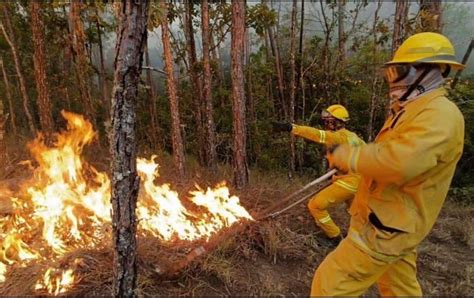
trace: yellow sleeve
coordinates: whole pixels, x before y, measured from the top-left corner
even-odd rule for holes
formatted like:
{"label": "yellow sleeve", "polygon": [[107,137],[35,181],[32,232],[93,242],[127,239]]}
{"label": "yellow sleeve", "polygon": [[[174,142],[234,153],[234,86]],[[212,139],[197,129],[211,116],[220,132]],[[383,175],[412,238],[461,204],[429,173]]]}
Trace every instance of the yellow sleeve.
{"label": "yellow sleeve", "polygon": [[438,108],[429,108],[417,115],[398,137],[386,141],[353,148],[348,161],[351,171],[376,180],[392,183],[401,183],[410,180],[435,167],[440,162],[451,159],[461,152],[453,152],[461,150],[464,137],[464,121],[462,115],[452,109],[451,113],[445,110],[443,111]]}
{"label": "yellow sleeve", "polygon": [[298,136],[311,140],[318,143],[324,144],[328,146],[337,145],[341,144],[348,143],[348,139],[346,134],[340,130],[335,132],[324,130],[320,130],[312,127],[295,125],[293,123],[293,127],[291,133]]}

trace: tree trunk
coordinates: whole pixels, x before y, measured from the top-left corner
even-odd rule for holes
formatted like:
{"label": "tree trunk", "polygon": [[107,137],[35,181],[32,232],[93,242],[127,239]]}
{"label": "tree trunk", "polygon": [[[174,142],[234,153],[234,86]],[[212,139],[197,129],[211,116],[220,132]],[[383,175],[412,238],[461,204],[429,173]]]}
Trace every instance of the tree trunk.
{"label": "tree trunk", "polygon": [[[0,175],[4,175],[5,170],[5,166],[8,159],[7,157],[7,153],[5,139],[5,125],[8,119],[8,114],[5,115],[3,102],[0,99]],[[2,65],[3,67],[3,62]]]}
{"label": "tree trunk", "polygon": [[210,64],[210,49],[209,45],[210,41],[209,28],[209,8],[207,0],[203,0],[201,8],[202,34],[203,56],[204,75],[203,84],[203,99],[205,106],[205,112],[204,116],[205,122],[205,137],[206,166],[214,168],[216,167],[216,162],[215,133],[215,129],[213,117],[213,105],[211,87],[212,87],[211,82],[212,78]]}
{"label": "tree trunk", "polygon": [[[147,83],[148,87],[147,90],[149,102],[150,110],[150,115],[151,121],[150,119],[151,129],[151,138],[152,144],[155,149],[162,150],[161,145],[159,141],[161,134],[158,123],[158,118],[157,114],[156,101],[157,97],[154,83],[152,79],[152,70],[147,68]],[[149,51],[148,42],[145,51],[145,55],[146,65],[150,67]]]}
{"label": "tree trunk", "polygon": [[[291,73],[290,92],[289,113],[289,117],[288,121],[291,123],[295,123],[295,109],[296,87],[296,31],[297,4],[297,0],[293,0],[292,12],[291,17],[290,42],[290,63]],[[295,139],[293,135],[291,135],[290,140],[290,158],[289,162],[290,166],[290,175],[295,171]]]}
{"label": "tree trunk", "polygon": [[110,111],[110,99],[109,88],[108,84],[104,58],[102,38],[102,32],[100,22],[100,18],[99,13],[97,7],[96,9],[96,25],[98,36],[99,53],[100,61],[100,82],[103,95],[103,100],[107,113]]}
{"label": "tree trunk", "polygon": [[112,192],[112,215],[114,250],[114,266],[113,295],[117,297],[129,297],[138,296],[135,291],[137,278],[136,249],[136,230],[137,222],[135,213],[139,188],[139,181],[136,168],[136,153],[137,149],[135,129],[136,125],[135,105],[138,98],[138,92],[144,49],[147,38],[148,1],[144,0],[138,1],[128,0],[123,2],[120,12],[120,20],[118,24],[115,60],[114,88],[111,112],[111,125],[112,129],[110,143],[111,152]]}
{"label": "tree trunk", "polygon": [[325,37],[324,38],[324,43],[322,51],[323,68],[324,78],[323,86],[325,98],[331,102],[329,103],[333,103],[333,98],[330,93],[330,88],[329,86],[331,82],[331,77],[332,75],[330,67],[330,55],[329,50],[332,32],[332,27],[329,23],[325,11],[325,7],[323,4],[323,0],[319,0],[320,5],[321,13],[323,20],[323,29]]}
{"label": "tree trunk", "polygon": [[443,28],[442,15],[442,4],[441,0],[420,0],[420,6],[421,26],[421,30],[427,32],[425,31],[436,32],[441,33]]}
{"label": "tree trunk", "polygon": [[[304,10],[305,4],[305,0],[301,0],[300,26],[299,37],[298,59],[297,68],[298,68],[297,77],[297,82],[300,86],[300,90],[297,94],[298,98],[298,104],[295,106],[300,107],[299,102],[302,101],[302,94],[303,90],[301,90],[302,85],[300,85],[302,73],[303,71],[303,52],[304,30],[304,18],[305,14]],[[300,111],[301,115],[301,119],[304,120],[304,115],[301,107]]]}
{"label": "tree trunk", "polygon": [[394,25],[392,41],[392,56],[394,53],[402,43],[404,39],[405,35],[405,28],[407,20],[409,7],[410,4],[408,0],[400,0],[396,2],[396,7]]}
{"label": "tree trunk", "polygon": [[4,25],[3,22],[0,26],[4,36],[11,49],[13,58],[22,96],[22,101],[23,107],[27,120],[30,131],[34,134],[36,133],[35,123],[29,107],[29,102],[30,102],[26,87],[25,79],[23,75],[22,69],[15,40],[13,29],[10,18],[10,15],[7,7],[7,3],[2,3],[2,8],[4,16]]}
{"label": "tree trunk", "polygon": [[205,158],[204,133],[202,117],[202,98],[201,87],[198,76],[197,69],[197,59],[192,20],[193,15],[192,12],[192,0],[185,0],[184,26],[184,30],[186,42],[186,48],[189,66],[189,76],[191,81],[191,85],[193,89],[194,119],[195,120],[199,161],[201,165],[205,165]]}
{"label": "tree trunk", "polygon": [[232,20],[231,43],[231,62],[232,84],[232,100],[233,122],[233,159],[234,181],[236,187],[241,188],[248,183],[248,171],[246,157],[246,132],[245,109],[244,82],[243,65],[243,59],[245,32],[245,1],[237,0],[232,0]]}
{"label": "tree trunk", "polygon": [[[216,82],[217,86],[221,86],[224,87],[226,86],[221,84],[225,84],[222,64],[222,60],[220,57],[220,43],[214,39],[212,30],[209,31],[209,32],[211,43],[212,51],[211,49],[212,59],[215,63],[216,69],[215,68],[216,78]],[[225,34],[222,31],[221,34]]]}
{"label": "tree trunk", "polygon": [[[277,81],[278,92],[280,103],[284,118],[287,118],[288,114],[287,105],[285,99],[284,90],[283,69],[282,71],[280,52],[278,47],[276,41],[272,26],[268,26],[266,29],[267,34],[269,39],[270,45],[274,59],[275,71],[276,71]],[[262,0],[261,3],[267,7],[267,0]]]}
{"label": "tree trunk", "polygon": [[168,94],[170,105],[172,133],[172,141],[174,165],[178,172],[181,178],[184,176],[184,154],[183,143],[180,129],[181,127],[179,115],[179,108],[175,81],[173,67],[173,60],[171,48],[170,38],[167,15],[168,11],[167,3],[163,1],[160,3],[163,13],[163,18],[161,23],[162,31],[163,54],[163,58],[165,62],[165,69],[167,76],[167,82]]}
{"label": "tree trunk", "polygon": [[337,2],[338,6],[338,36],[339,56],[339,61],[344,61],[345,59],[345,40],[344,25],[345,15],[344,17],[345,11],[345,0],[342,0]]}
{"label": "tree trunk", "polygon": [[9,105],[9,108],[11,123],[14,136],[17,136],[16,115],[14,111],[13,103],[11,93],[10,85],[6,71],[4,66],[3,59],[0,59],[0,65],[2,72],[4,80],[6,97]]}
{"label": "tree trunk", "polygon": [[[68,17],[68,13],[64,4],[62,8],[64,18],[68,20],[68,26],[65,26],[65,30],[67,35],[68,46],[63,48],[63,61],[62,65],[63,69],[62,68],[64,78],[70,78],[71,66],[75,60],[75,55],[73,46],[72,42],[72,38],[71,29],[72,25],[70,25],[71,20]],[[69,91],[68,84],[64,84],[63,89],[64,98],[66,101],[68,109],[71,109],[71,99]]]}
{"label": "tree trunk", "polygon": [[246,37],[245,42],[245,68],[246,80],[245,85],[247,89],[246,95],[248,111],[248,126],[250,131],[248,141],[248,147],[250,152],[248,152],[248,159],[255,163],[260,153],[260,148],[258,140],[257,141],[258,136],[257,121],[255,105],[256,105],[255,100],[256,100],[253,93],[254,91],[252,74],[252,69],[250,56],[251,52],[251,38],[250,31],[246,27],[245,34]]}
{"label": "tree trunk", "polygon": [[373,26],[372,31],[373,29],[373,51],[372,55],[373,59],[372,63],[373,67],[372,71],[373,73],[372,88],[371,102],[370,100],[369,122],[367,132],[367,138],[370,143],[373,139],[374,135],[374,125],[376,113],[377,97],[377,86],[378,82],[377,63],[378,42],[377,37],[377,26],[379,18],[379,12],[382,5],[381,0],[377,0],[377,6],[375,12]]}
{"label": "tree trunk", "polygon": [[83,100],[86,115],[93,124],[96,124],[95,107],[94,109],[92,98],[89,87],[88,80],[89,77],[87,56],[85,44],[85,37],[84,26],[80,16],[83,5],[81,1],[72,1],[71,3],[70,16],[72,28],[72,43],[77,59],[75,65],[76,74],[78,83],[78,87],[81,99]]}
{"label": "tree trunk", "polygon": [[[301,102],[301,117],[300,119],[304,122],[305,120],[305,102],[303,69],[304,63],[303,50],[304,30],[305,4],[305,0],[301,0],[300,26],[299,45],[299,59],[298,63],[297,84],[300,86],[298,94],[298,101]],[[305,144],[305,142],[301,142],[301,146],[298,146],[297,151],[298,161],[300,166],[300,170],[302,173],[303,155]],[[300,106],[298,103],[297,106],[298,108]]]}
{"label": "tree trunk", "polygon": [[288,111],[284,93],[284,86],[283,73],[282,69],[280,52],[276,42],[272,27],[269,27],[267,30],[273,54],[275,61],[274,60],[277,79],[277,83],[280,101],[282,108],[284,116],[286,119],[288,115]]}
{"label": "tree trunk", "polygon": [[52,116],[47,79],[46,76],[46,67],[47,63],[45,55],[44,38],[44,24],[41,16],[40,5],[41,2],[37,0],[33,0],[29,2],[29,8],[31,16],[31,27],[33,36],[34,54],[34,62],[35,76],[38,95],[37,100],[39,110],[40,122],[43,131],[48,137],[54,130],[54,124]]}
{"label": "tree trunk", "polygon": [[[273,82],[273,78],[271,74],[267,73],[265,76],[267,89],[267,96],[270,100],[271,98],[272,106],[272,111],[274,115],[277,115],[275,107],[278,106],[278,105],[275,100]],[[265,59],[266,63],[270,63],[272,59],[271,53],[270,52],[269,39],[267,34],[266,33],[263,37],[265,46]]]}

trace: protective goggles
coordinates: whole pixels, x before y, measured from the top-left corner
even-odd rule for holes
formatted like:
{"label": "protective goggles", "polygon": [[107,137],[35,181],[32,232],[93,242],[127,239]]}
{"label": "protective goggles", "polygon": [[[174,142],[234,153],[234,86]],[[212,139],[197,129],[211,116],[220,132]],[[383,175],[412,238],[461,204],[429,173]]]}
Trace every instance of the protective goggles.
{"label": "protective goggles", "polygon": [[385,78],[388,83],[395,83],[400,81],[407,77],[410,71],[411,67],[413,67],[412,65],[404,64],[399,64],[395,65],[391,65],[384,67],[384,74]]}
{"label": "protective goggles", "polygon": [[[417,69],[423,64],[399,64],[395,65],[391,65],[384,67],[384,76],[388,83],[396,83],[406,78],[409,74],[412,67],[413,67]],[[441,70],[442,75],[445,79],[449,74],[451,69],[450,65],[446,64],[447,65],[441,65],[439,66]]]}

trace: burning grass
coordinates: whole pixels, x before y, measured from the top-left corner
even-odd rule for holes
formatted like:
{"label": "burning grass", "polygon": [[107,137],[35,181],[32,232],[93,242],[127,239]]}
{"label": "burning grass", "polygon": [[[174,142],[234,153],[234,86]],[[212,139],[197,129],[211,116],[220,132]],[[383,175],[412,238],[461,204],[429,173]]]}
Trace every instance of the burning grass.
{"label": "burning grass", "polygon": [[[22,279],[24,271],[35,284],[22,285],[21,290],[29,294],[45,293],[57,295],[67,292],[81,279],[79,268],[83,258],[70,259],[70,255],[79,250],[101,250],[110,246],[110,181],[106,173],[100,172],[83,160],[82,155],[83,148],[92,141],[95,135],[91,124],[81,116],[63,111],[62,116],[67,120],[67,130],[55,135],[55,141],[53,146],[46,145],[41,135],[28,145],[34,161],[21,162],[24,166],[28,166],[32,172],[32,177],[22,182],[20,187],[15,190],[8,188],[2,189],[2,211],[5,215],[0,220],[0,233],[2,248],[0,252],[0,280],[2,288],[1,294],[18,295],[19,293],[9,291],[20,286],[14,282]],[[142,185],[137,206],[138,232],[141,237],[150,237],[159,239],[165,243],[171,243],[176,247],[180,247],[179,243],[189,243],[198,241],[208,241],[212,236],[242,220],[253,220],[249,213],[241,206],[238,197],[230,195],[229,189],[222,182],[214,188],[201,189],[197,186],[182,200],[170,184],[157,184],[158,166],[153,155],[151,159],[137,158],[137,169],[142,181]]]}

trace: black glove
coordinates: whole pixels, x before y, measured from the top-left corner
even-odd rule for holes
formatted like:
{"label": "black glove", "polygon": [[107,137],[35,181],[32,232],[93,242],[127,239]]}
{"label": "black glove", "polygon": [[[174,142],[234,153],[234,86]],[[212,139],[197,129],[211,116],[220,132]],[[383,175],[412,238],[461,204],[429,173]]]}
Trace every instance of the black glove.
{"label": "black glove", "polygon": [[287,122],[272,122],[271,125],[272,123],[273,132],[291,132],[292,128],[292,124]]}

